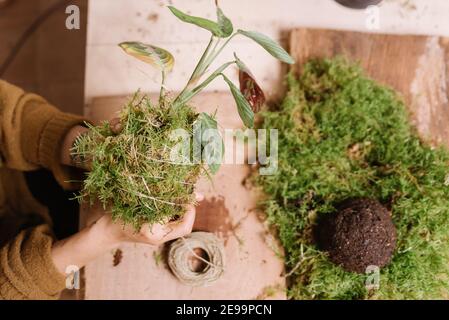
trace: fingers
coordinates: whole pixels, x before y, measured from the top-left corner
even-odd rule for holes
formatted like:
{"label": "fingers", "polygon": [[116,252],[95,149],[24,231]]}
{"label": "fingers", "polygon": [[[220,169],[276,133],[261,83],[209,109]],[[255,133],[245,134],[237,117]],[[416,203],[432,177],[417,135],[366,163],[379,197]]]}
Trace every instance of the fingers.
{"label": "fingers", "polygon": [[195,205],[189,205],[186,207],[186,211],[182,219],[166,224],[155,224],[150,227],[148,224],[144,225],[141,230],[141,234],[143,234],[145,241],[150,244],[158,245],[163,243],[169,241],[173,240],[191,233],[195,219],[196,214]]}
{"label": "fingers", "polygon": [[[173,222],[153,224],[154,225],[145,224],[141,227],[140,232],[139,241],[153,245],[159,245],[165,242],[173,240],[191,233],[195,221],[196,213],[195,205],[191,204],[186,206],[185,207],[185,212],[182,218]],[[196,201],[201,201],[205,198],[201,193],[195,193],[195,197]]]}
{"label": "fingers", "polygon": [[111,130],[114,134],[118,134],[122,131],[122,127],[120,118],[113,118],[113,119],[109,121],[109,123]]}
{"label": "fingers", "polygon": [[186,207],[186,211],[182,219],[178,221],[172,222],[165,226],[172,232],[167,233],[164,238],[164,242],[168,241],[173,240],[191,233],[195,219],[196,215],[196,211],[194,205],[189,205]]}
{"label": "fingers", "polygon": [[82,159],[77,155],[73,154],[73,150],[75,146],[77,139],[88,132],[88,129],[80,125],[76,125],[69,130],[66,134],[61,144],[61,163],[68,166],[73,166],[77,167],[82,168]]}
{"label": "fingers", "polygon": [[[88,159],[82,158],[78,156],[71,156],[71,162],[70,164],[76,167],[87,170],[91,170],[92,163],[91,159]],[[122,130],[122,126],[120,118],[116,117],[109,121],[109,125],[111,129],[111,131],[115,134],[119,134]],[[87,128],[81,127],[77,129],[78,135],[85,134],[87,134],[88,130]],[[73,138],[73,141],[71,146],[73,149],[73,145],[75,142],[75,138]]]}
{"label": "fingers", "polygon": [[104,209],[102,203],[101,205],[100,201],[96,201],[91,205],[88,203],[82,203],[82,205],[83,211],[87,212],[86,219],[86,225],[91,225],[97,221],[106,214],[111,214]]}
{"label": "fingers", "polygon": [[196,201],[200,201],[204,200],[204,195],[200,193],[196,192],[195,191],[195,195]]}

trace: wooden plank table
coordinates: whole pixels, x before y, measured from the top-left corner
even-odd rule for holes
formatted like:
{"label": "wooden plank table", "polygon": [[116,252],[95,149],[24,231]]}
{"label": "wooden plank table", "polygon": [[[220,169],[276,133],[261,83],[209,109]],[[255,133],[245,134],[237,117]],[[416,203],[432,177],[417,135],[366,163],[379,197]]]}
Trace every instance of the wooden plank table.
{"label": "wooden plank table", "polygon": [[[205,195],[205,200],[199,202],[194,230],[212,232],[217,235],[225,246],[226,266],[224,276],[210,287],[191,287],[183,284],[174,277],[168,268],[165,259],[166,245],[156,248],[141,244],[124,244],[117,248],[121,253],[121,258],[114,258],[115,250],[87,265],[84,272],[85,282],[85,299],[263,299],[268,298],[285,299],[285,280],[283,276],[283,260],[277,256],[275,252],[282,252],[260,218],[256,209],[257,193],[245,183],[249,173],[249,166],[228,164],[222,166],[211,182],[206,179],[201,180],[197,186],[197,190]],[[228,93],[204,93],[195,98],[191,104],[198,106],[197,110],[212,113],[217,110],[217,116],[220,127],[228,129],[236,129],[242,126],[232,96]],[[111,119],[127,99],[122,97],[95,99],[87,110],[87,116],[94,121]],[[89,209],[84,207],[81,214],[84,225],[89,223]]]}
{"label": "wooden plank table", "polygon": [[[196,227],[216,232],[227,244],[227,255],[235,264],[214,289],[200,288],[194,289],[182,287],[153,255],[156,251],[144,245],[125,245],[119,248],[123,251],[122,261],[113,268],[113,251],[88,265],[85,274],[85,298],[113,299],[214,298],[265,298],[270,289],[283,287],[282,261],[278,260],[271,249],[274,242],[252,210],[257,196],[254,191],[245,189],[241,182],[247,174],[245,167],[231,168],[224,166],[219,173],[214,187],[202,181],[200,185],[208,200],[199,206]],[[96,120],[110,118],[123,102],[123,98],[99,98],[95,97],[128,94],[139,87],[148,92],[157,92],[159,73],[150,70],[142,64],[124,56],[116,43],[130,39],[148,42],[167,48],[175,54],[177,65],[167,84],[173,90],[180,90],[192,69],[195,57],[199,57],[208,33],[176,22],[164,6],[170,3],[181,9],[186,9],[185,2],[180,0],[163,0],[150,2],[138,0],[89,0],[89,13],[85,100],[88,104],[85,114]],[[446,118],[447,80],[447,42],[443,38],[406,36],[378,36],[346,32],[300,29],[290,34],[290,50],[298,62],[296,71],[300,71],[301,63],[312,57],[331,56],[341,52],[360,60],[371,76],[392,86],[402,92],[415,116],[420,133],[437,141],[447,141]],[[222,8],[235,22],[237,27],[257,29],[287,45],[290,29],[301,26],[366,31],[366,12],[346,9],[329,0],[301,1],[250,0],[246,1],[228,0],[221,3]],[[448,0],[414,0],[410,1],[386,0],[380,8],[380,28],[371,32],[449,36]],[[247,39],[239,38],[218,63],[230,58],[234,49],[247,62],[269,97],[275,97],[281,93],[283,72],[281,66]],[[210,110],[220,104],[219,117],[231,125],[237,125],[237,119],[221,113],[234,107],[229,95],[217,93],[201,96],[197,106]],[[211,18],[213,13],[210,0],[199,0],[189,6],[190,13]],[[225,83],[216,80],[208,90],[225,90]],[[243,243],[254,247],[250,252],[239,244],[239,238],[243,238]],[[275,297],[286,298],[281,290],[274,290]],[[246,15],[241,12],[251,12],[257,6],[258,15]],[[229,72],[231,79],[236,81],[236,73]],[[211,211],[221,217],[217,221]]]}
{"label": "wooden plank table", "polygon": [[300,73],[303,63],[313,58],[333,57],[337,55],[342,55],[359,62],[369,76],[395,89],[402,94],[411,114],[412,119],[422,137],[433,144],[441,143],[449,146],[449,38],[434,36],[391,35],[359,33],[331,30],[299,28],[291,32],[290,43],[291,53],[297,62],[294,68],[296,72]]}

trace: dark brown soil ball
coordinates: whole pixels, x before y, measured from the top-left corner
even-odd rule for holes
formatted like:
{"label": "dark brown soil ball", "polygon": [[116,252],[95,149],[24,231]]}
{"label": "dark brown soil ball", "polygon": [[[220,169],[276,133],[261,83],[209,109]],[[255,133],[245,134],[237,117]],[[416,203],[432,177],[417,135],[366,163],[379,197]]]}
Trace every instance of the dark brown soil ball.
{"label": "dark brown soil ball", "polygon": [[396,245],[396,230],[391,218],[389,211],[380,203],[376,200],[365,198],[347,200],[338,206],[336,213],[327,215],[319,221],[315,228],[315,234],[319,247],[329,253],[330,260],[339,265],[348,271],[360,273],[364,273],[369,265],[374,266],[382,267],[388,264],[390,261]]}

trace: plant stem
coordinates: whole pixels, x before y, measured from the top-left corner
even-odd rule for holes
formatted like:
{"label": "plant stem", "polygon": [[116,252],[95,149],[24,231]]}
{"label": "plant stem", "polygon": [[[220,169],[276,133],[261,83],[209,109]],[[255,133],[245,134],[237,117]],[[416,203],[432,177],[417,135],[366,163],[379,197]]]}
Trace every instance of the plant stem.
{"label": "plant stem", "polygon": [[206,61],[205,65],[204,70],[206,70],[223,50],[232,39],[234,37],[239,33],[235,33],[229,37],[226,41],[218,50],[219,51],[214,52],[215,51],[215,47],[213,53],[211,55]]}
{"label": "plant stem", "polygon": [[207,57],[210,51],[210,49],[215,39],[214,36],[211,36],[210,40],[204,52],[196,66],[187,84],[188,85],[193,82],[197,79],[199,74],[200,74],[200,70],[203,63]]}
{"label": "plant stem", "polygon": [[166,77],[165,70],[162,70],[162,76],[160,92],[159,98],[159,102],[161,102],[163,99],[164,94],[165,96],[165,79]]}
{"label": "plant stem", "polygon": [[176,99],[174,102],[174,108],[176,108],[181,105],[187,102],[203,89],[218,76],[229,66],[232,64],[236,63],[236,61],[232,61],[225,63],[222,65],[216,70],[205,80],[201,84],[197,86],[193,89],[189,91],[185,91],[180,94]]}
{"label": "plant stem", "polygon": [[189,86],[200,78],[199,73],[200,68],[201,68],[203,63],[210,51],[210,49],[214,40],[214,36],[212,35],[208,44],[206,48],[196,66],[186,85],[180,93],[175,100],[175,102],[177,101],[179,97],[185,93],[185,91],[187,91]]}
{"label": "plant stem", "polygon": [[[215,55],[216,49],[220,43],[222,39],[218,38],[213,48],[210,52],[209,56],[204,60],[198,70],[197,75],[198,73],[197,79],[199,79],[207,70],[210,65],[211,57]],[[196,83],[189,83],[189,87],[190,86]]]}
{"label": "plant stem", "polygon": [[180,105],[187,102],[189,100],[206,86],[222,72],[226,67],[235,62],[235,61],[230,62],[223,65],[219,68],[213,73],[200,85],[191,90],[188,89],[197,82],[204,74],[212,63],[223,50],[227,45],[238,33],[233,33],[226,41],[218,50],[216,50],[220,42],[218,38],[212,50],[210,50],[215,38],[214,36],[211,36],[209,43],[194,70],[189,80],[186,85],[180,93],[175,99],[173,104],[175,108]]}

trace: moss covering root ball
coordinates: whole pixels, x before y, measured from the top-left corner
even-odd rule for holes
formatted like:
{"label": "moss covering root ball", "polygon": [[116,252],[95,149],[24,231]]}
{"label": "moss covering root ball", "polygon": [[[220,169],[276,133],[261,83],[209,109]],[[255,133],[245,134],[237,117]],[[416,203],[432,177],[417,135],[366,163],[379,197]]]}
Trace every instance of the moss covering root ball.
{"label": "moss covering root ball", "polygon": [[389,212],[383,205],[376,200],[367,198],[361,198],[359,199],[350,199],[337,206],[338,211],[334,214],[328,214],[316,225],[315,230],[319,246],[328,252],[331,260],[338,265],[342,266],[345,270],[364,274],[369,266],[383,267],[390,262],[396,243],[396,231]]}
{"label": "moss covering root ball", "polygon": [[84,159],[88,159],[92,162],[91,169],[86,178],[80,197],[82,199],[99,199],[105,207],[111,207],[113,217],[138,228],[145,223],[154,223],[165,222],[184,213],[184,205],[194,201],[194,186],[200,174],[202,165],[194,162],[190,165],[173,163],[170,158],[172,149],[179,141],[174,140],[169,137],[175,129],[183,129],[190,133],[197,115],[190,106],[183,105],[175,110],[167,98],[161,99],[158,104],[152,103],[148,97],[136,94],[123,109],[120,115],[121,133],[115,134],[111,129],[109,123],[105,122],[99,126],[89,126],[89,133],[80,137],[75,144],[73,154]]}

